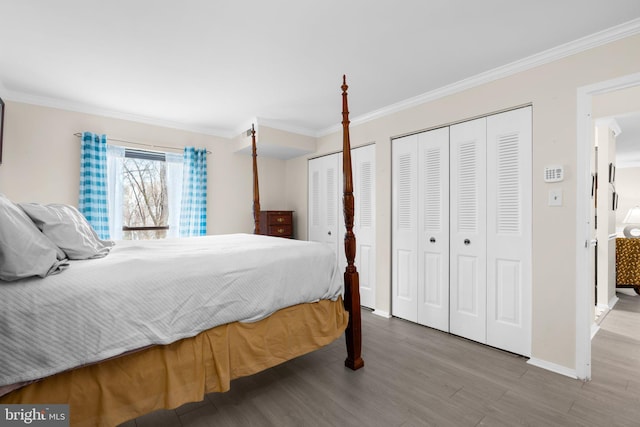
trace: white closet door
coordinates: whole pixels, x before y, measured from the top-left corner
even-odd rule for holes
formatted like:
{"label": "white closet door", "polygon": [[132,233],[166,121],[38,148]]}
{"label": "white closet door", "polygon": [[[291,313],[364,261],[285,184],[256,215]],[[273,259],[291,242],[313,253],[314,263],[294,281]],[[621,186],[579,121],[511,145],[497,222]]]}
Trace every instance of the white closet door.
{"label": "white closet door", "polygon": [[[335,251],[341,277],[346,268],[346,257],[344,247],[344,238],[346,231],[344,223],[342,197],[343,187],[342,152],[309,160],[309,220],[309,240],[323,242],[329,245]],[[352,149],[352,157],[355,206],[354,219],[354,232],[357,244],[355,264],[359,272],[360,282],[361,304],[371,308],[375,307],[376,262],[375,257],[375,145]]]}
{"label": "white closet door", "polygon": [[375,308],[376,265],[375,238],[375,144],[353,149],[351,153],[352,157],[355,205],[354,220],[354,230],[357,244],[355,264],[359,272],[360,291],[361,305],[371,308]]}
{"label": "white closet door", "polygon": [[449,328],[449,127],[418,134],[418,222],[418,273],[417,281],[418,323],[448,332]]}
{"label": "white closet door", "polygon": [[392,285],[392,315],[417,323],[417,237],[418,232],[417,209],[417,135],[412,135],[397,139],[392,142]]}
{"label": "white closet door", "polygon": [[527,356],[531,354],[531,202],[532,193],[531,170],[532,144],[531,107],[529,107],[491,116],[487,118],[487,264],[487,344],[519,354]]}
{"label": "white closet door", "polygon": [[336,253],[336,258],[338,255],[337,247],[338,237],[338,204],[339,200],[337,195],[338,191],[338,178],[341,173],[341,169],[338,169],[338,155],[331,155],[309,160],[309,211],[309,240],[327,243]]}
{"label": "white closet door", "polygon": [[450,234],[450,332],[479,342],[486,342],[486,118],[481,118],[450,127],[450,177],[451,181],[450,204],[450,217],[451,221]]}
{"label": "white closet door", "polygon": [[[344,244],[344,240],[346,232],[346,228],[344,222],[344,214],[343,191],[344,184],[343,167],[343,158],[342,151],[333,155],[336,158],[338,174],[336,193],[337,217],[337,234],[336,239],[338,262],[338,267],[342,278],[347,266],[345,249]],[[355,189],[356,183],[354,178],[354,198],[356,194]],[[355,234],[357,230],[354,224],[354,234]],[[353,168],[354,160],[352,156],[352,166]],[[356,266],[359,272],[359,269],[358,263]],[[357,199],[353,201],[357,204]],[[356,244],[358,243],[356,235]],[[355,215],[354,217],[354,222],[355,224]]]}

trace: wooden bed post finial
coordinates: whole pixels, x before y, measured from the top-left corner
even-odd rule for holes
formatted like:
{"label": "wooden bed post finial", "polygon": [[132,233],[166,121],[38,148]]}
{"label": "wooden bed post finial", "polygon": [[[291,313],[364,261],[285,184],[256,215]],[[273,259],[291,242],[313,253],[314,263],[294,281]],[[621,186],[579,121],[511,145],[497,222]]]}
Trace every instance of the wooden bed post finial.
{"label": "wooden bed post finial", "polygon": [[350,143],[347,92],[346,75],[343,75],[342,93],[343,107],[342,115],[343,137],[343,174],[344,178],[343,197],[343,208],[346,231],[344,241],[347,266],[344,274],[345,290],[344,305],[349,314],[349,322],[345,334],[348,355],[344,365],[351,369],[356,370],[364,366],[364,362],[361,356],[361,315],[359,285],[359,275],[354,264],[356,252],[356,239],[353,232],[354,218],[354,204],[352,170],[351,153]]}
{"label": "wooden bed post finial", "polygon": [[256,146],[255,131],[253,123],[251,130],[252,142],[252,148],[253,170],[253,205],[254,227],[254,234],[260,234],[260,213],[259,190],[258,178],[257,157],[257,151]]}

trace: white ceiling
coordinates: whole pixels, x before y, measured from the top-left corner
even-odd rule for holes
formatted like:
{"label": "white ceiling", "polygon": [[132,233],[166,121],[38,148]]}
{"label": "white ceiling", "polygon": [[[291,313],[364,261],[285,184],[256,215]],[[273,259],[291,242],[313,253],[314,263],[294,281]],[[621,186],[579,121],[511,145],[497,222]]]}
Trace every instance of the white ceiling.
{"label": "white ceiling", "polygon": [[255,121],[313,136],[322,135],[341,121],[339,96],[342,73],[348,75],[351,117],[361,117],[522,59],[620,25],[632,23],[637,33],[640,4],[639,0],[549,0],[527,1],[489,0],[404,0],[400,1],[332,0],[312,1],[296,0],[180,0],[0,0],[0,96],[8,99],[120,117],[229,137],[239,134]]}

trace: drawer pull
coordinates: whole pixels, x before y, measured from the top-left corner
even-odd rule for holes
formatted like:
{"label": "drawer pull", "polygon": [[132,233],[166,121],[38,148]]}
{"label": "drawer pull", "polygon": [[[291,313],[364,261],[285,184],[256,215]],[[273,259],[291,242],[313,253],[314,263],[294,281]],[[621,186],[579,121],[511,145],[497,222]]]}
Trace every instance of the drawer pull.
{"label": "drawer pull", "polygon": [[281,228],[276,231],[280,234],[283,234],[284,233],[284,229]]}
{"label": "drawer pull", "polygon": [[284,222],[284,218],[283,217],[279,217],[275,220],[280,223]]}

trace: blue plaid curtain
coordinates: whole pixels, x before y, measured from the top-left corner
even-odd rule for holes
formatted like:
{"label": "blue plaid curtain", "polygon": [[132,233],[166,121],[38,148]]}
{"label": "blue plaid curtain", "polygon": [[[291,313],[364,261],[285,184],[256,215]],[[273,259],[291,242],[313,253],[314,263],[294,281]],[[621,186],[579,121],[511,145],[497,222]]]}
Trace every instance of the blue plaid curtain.
{"label": "blue plaid curtain", "polygon": [[107,179],[106,175],[107,165],[106,146],[107,148],[107,139],[106,135],[97,135],[90,132],[84,132],[82,135],[80,177],[79,206],[79,211],[83,214],[94,229],[100,238],[105,240],[110,238],[109,226],[107,187]]}
{"label": "blue plaid curtain", "polygon": [[193,147],[185,147],[183,158],[183,184],[181,208],[180,223],[180,237],[201,236],[206,234],[206,208],[207,178],[206,149],[197,149]]}

